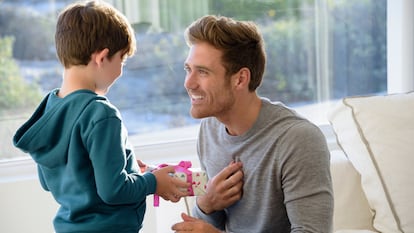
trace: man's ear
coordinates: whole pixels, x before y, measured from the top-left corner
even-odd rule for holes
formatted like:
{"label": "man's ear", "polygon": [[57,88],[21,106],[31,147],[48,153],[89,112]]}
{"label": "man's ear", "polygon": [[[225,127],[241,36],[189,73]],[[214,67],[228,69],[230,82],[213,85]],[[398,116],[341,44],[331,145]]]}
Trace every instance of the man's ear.
{"label": "man's ear", "polygon": [[236,74],[234,82],[235,87],[238,88],[248,87],[250,82],[250,78],[251,74],[249,69],[245,67],[244,67],[240,69]]}
{"label": "man's ear", "polygon": [[103,63],[104,59],[108,56],[109,52],[109,50],[110,49],[106,48],[100,51],[98,51],[92,54],[92,60],[99,68]]}

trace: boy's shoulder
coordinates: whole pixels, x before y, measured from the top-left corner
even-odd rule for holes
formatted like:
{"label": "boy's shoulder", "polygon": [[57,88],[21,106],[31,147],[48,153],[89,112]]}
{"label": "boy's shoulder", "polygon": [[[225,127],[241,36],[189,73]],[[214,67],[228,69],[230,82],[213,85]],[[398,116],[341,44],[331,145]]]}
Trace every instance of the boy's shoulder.
{"label": "boy's shoulder", "polygon": [[90,113],[94,115],[99,115],[103,117],[116,117],[121,118],[120,115],[119,110],[104,96],[96,95],[94,98],[90,99],[89,103],[85,106],[85,111]]}
{"label": "boy's shoulder", "polygon": [[116,117],[120,118],[120,114],[118,109],[112,104],[110,102],[107,97],[101,95],[97,95],[97,94],[91,91],[85,90],[80,90],[75,92],[74,92],[67,96],[63,102],[60,108],[66,109],[76,115],[81,115],[85,116],[89,118],[97,118],[95,119],[101,118]]}

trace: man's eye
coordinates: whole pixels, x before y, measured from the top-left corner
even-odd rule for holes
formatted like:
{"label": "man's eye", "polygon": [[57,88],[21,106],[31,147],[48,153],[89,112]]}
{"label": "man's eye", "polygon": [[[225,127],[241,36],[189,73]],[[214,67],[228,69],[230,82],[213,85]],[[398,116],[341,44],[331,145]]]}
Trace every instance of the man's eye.
{"label": "man's eye", "polygon": [[198,70],[199,74],[205,75],[209,73],[205,70],[199,70],[199,72]]}

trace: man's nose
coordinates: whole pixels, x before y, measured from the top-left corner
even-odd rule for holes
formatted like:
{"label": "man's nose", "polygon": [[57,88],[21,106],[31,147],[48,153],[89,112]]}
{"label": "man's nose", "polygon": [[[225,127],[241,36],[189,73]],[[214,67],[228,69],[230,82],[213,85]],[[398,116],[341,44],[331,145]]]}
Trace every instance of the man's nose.
{"label": "man's nose", "polygon": [[196,79],[193,72],[188,72],[186,75],[184,83],[184,87],[187,89],[195,89],[197,87],[196,80]]}

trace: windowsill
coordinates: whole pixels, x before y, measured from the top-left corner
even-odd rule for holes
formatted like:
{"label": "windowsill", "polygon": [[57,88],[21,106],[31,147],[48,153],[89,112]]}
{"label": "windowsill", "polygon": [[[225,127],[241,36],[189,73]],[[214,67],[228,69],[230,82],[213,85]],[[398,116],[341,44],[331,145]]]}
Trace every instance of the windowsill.
{"label": "windowsill", "polygon": [[[135,135],[130,136],[131,143],[134,145],[136,157],[148,164],[172,163],[176,163],[182,160],[187,160],[192,161],[194,167],[199,166],[196,154],[196,140],[198,132],[198,125],[191,126],[168,130],[160,132],[155,132],[147,134]],[[0,160],[0,183],[6,183],[37,179],[37,170],[35,162],[28,156],[16,159]],[[326,112],[337,102],[328,102],[328,103],[309,105],[301,107],[295,108],[296,111],[309,119],[320,127],[322,131],[326,136],[329,148],[333,149],[337,148],[335,136],[326,119]],[[175,140],[171,139],[178,138]]]}
{"label": "windowsill", "polygon": [[25,180],[36,179],[37,177],[37,170],[34,161],[29,157],[22,157],[22,158],[6,160],[1,160],[0,163],[0,183],[7,183]]}
{"label": "windowsill", "polygon": [[[196,153],[196,138],[189,138],[173,141],[167,141],[149,144],[134,146],[137,159],[140,159],[146,163],[149,164],[172,163],[183,160],[189,160],[193,162],[195,167],[197,162],[195,157]],[[22,158],[5,160],[0,161],[0,183],[6,183],[37,179],[37,170],[35,162],[28,156]]]}

